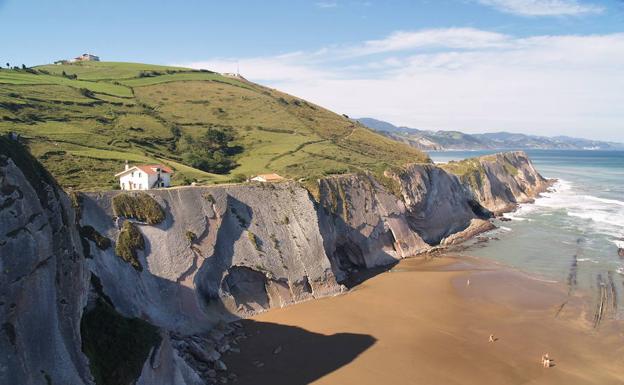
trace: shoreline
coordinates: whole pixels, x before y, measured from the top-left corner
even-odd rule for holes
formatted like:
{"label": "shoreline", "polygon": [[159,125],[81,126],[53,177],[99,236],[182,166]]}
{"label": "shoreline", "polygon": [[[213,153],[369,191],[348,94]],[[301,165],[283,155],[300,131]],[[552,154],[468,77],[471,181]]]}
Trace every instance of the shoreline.
{"label": "shoreline", "polygon": [[[377,384],[381,383],[408,384],[616,384],[624,377],[624,335],[619,321],[605,320],[596,330],[591,326],[584,308],[585,298],[577,295],[568,298],[565,285],[540,280],[515,269],[477,257],[443,256],[407,258],[388,270],[368,279],[343,295],[319,299],[265,312],[242,322],[248,338],[240,341],[240,353],[225,355],[224,361],[237,378],[237,384]],[[555,366],[548,369],[541,367],[539,357],[548,352],[555,360]],[[491,333],[499,340],[492,343],[487,342]]]}

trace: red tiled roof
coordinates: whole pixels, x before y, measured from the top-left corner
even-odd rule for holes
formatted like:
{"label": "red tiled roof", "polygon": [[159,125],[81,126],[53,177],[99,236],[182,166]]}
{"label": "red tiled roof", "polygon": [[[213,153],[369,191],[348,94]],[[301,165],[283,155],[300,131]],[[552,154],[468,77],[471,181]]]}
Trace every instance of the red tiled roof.
{"label": "red tiled roof", "polygon": [[160,168],[162,172],[171,174],[173,171],[172,169],[164,165],[160,164],[156,164],[154,165],[138,165],[134,167],[136,167],[142,171],[143,171],[148,174],[154,175],[157,174],[156,168]]}
{"label": "red tiled roof", "polygon": [[285,179],[279,175],[274,173],[269,173],[271,174],[260,174],[255,177],[258,178],[262,178],[268,181],[275,181]]}

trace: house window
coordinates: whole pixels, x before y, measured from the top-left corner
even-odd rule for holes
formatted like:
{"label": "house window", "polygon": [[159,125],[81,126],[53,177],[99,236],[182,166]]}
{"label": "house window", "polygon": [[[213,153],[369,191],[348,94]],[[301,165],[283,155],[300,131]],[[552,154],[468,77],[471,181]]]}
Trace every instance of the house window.
{"label": "house window", "polygon": [[134,178],[134,172],[131,172],[131,177]]}

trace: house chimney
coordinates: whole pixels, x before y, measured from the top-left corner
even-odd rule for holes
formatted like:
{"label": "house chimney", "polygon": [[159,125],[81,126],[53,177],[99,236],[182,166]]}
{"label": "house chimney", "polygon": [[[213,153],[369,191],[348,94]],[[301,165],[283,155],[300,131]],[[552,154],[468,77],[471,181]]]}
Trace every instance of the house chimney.
{"label": "house chimney", "polygon": [[125,162],[125,170],[123,171],[126,171],[130,168],[127,159]]}

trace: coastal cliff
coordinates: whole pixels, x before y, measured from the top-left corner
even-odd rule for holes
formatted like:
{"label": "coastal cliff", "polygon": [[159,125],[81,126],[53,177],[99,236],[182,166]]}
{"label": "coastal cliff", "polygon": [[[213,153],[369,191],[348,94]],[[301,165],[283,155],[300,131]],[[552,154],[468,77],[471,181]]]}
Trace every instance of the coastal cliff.
{"label": "coastal cliff", "polygon": [[[2,158],[0,245],[2,253],[2,297],[3,349],[37,350],[32,330],[53,326],[49,339],[49,356],[44,349],[35,355],[11,355],[11,361],[1,363],[8,383],[42,383],[26,376],[44,373],[56,383],[91,383],[105,384],[97,374],[112,363],[91,350],[92,337],[103,333],[119,337],[117,329],[103,329],[96,319],[105,316],[142,336],[123,379],[134,379],[140,384],[197,384],[216,381],[213,372],[226,370],[218,357],[230,349],[227,336],[235,334],[237,329],[223,323],[271,309],[344,292],[351,276],[361,270],[386,265],[428,251],[441,244],[451,244],[491,227],[487,218],[534,198],[549,183],[538,174],[524,153],[508,153],[474,160],[480,171],[465,174],[428,164],[414,164],[395,172],[387,172],[382,183],[370,174],[348,174],[320,178],[316,198],[296,182],[175,188],[132,193],[116,191],[71,194],[71,201],[48,176],[27,179],[27,168],[13,160],[19,154],[7,153]],[[23,245],[33,248],[24,261]],[[64,364],[45,361],[44,357],[54,357]],[[28,368],[28,374],[13,369]]]}
{"label": "coastal cliff", "polygon": [[539,174],[524,151],[513,151],[464,160],[457,162],[450,162],[442,166],[447,171],[458,176],[464,185],[470,190],[481,205],[497,215],[506,212],[514,210],[518,204],[532,202],[536,196],[545,191],[552,185],[552,181],[546,179]]}
{"label": "coastal cliff", "polygon": [[0,137],[0,353],[0,384],[87,384],[89,377],[88,362],[81,349],[80,322],[89,292],[89,274],[75,222],[75,215],[67,196],[58,186],[46,170],[17,143]]}

